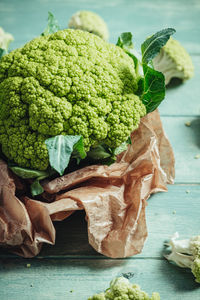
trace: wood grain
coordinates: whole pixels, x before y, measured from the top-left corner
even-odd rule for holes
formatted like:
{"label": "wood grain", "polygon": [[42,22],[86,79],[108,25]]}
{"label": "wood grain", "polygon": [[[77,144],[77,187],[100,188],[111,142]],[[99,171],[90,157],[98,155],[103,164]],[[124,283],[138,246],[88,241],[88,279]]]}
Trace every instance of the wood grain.
{"label": "wood grain", "polygon": [[159,107],[159,110],[162,116],[196,116],[196,117],[200,115],[200,102],[199,98],[200,90],[199,80],[200,76],[200,56],[192,56],[192,60],[194,65],[195,75],[193,78],[187,81],[182,84],[177,80],[172,81],[169,85],[166,90],[166,96],[165,98]]}
{"label": "wood grain", "polygon": [[[175,185],[169,187],[168,193],[159,193],[149,198],[146,214],[149,235],[141,254],[127,259],[112,259],[106,258],[94,251],[88,243],[87,236],[87,226],[83,212],[76,213],[63,222],[55,223],[57,231],[56,246],[44,246],[40,255],[33,259],[26,260],[15,256],[6,251],[0,250],[0,300],[35,300],[39,299],[58,300],[86,300],[88,296],[107,288],[110,280],[115,277],[130,272],[133,276],[130,281],[140,284],[143,289],[150,293],[157,290],[161,295],[161,299],[184,300],[200,300],[200,290],[191,273],[170,264],[163,258],[163,242],[167,239],[177,230],[183,238],[199,234],[200,224],[199,212],[200,208],[200,160],[194,157],[200,153],[200,87],[199,83],[200,73],[200,36],[199,32],[200,22],[200,0],[150,0],[112,0],[108,1],[76,0],[0,0],[0,26],[14,35],[15,39],[12,45],[12,49],[20,46],[40,34],[46,26],[47,15],[48,11],[53,12],[58,20],[61,28],[66,28],[70,16],[78,10],[84,9],[94,11],[102,16],[107,23],[110,31],[110,41],[115,43],[121,32],[129,31],[133,33],[135,46],[137,50],[142,42],[149,35],[162,28],[173,27],[178,31],[175,36],[191,54],[195,69],[195,77],[181,85],[177,85],[176,81],[167,88],[166,98],[159,108],[165,130],[173,147],[176,160],[176,172]],[[192,122],[190,127],[185,126],[185,122]],[[27,264],[32,264],[28,269]]]}
{"label": "wood grain", "polygon": [[[114,260],[106,259],[73,259],[64,259],[56,260],[52,259],[40,260],[20,260],[18,259],[10,261],[5,260],[0,262],[0,271],[3,276],[1,278],[1,300],[12,300],[16,299],[25,300],[30,299],[55,300],[63,300],[67,299],[74,300],[86,300],[89,296],[102,291],[108,287],[110,280],[117,276],[128,273],[134,275],[129,281],[139,284],[143,289],[149,293],[155,291],[159,291],[162,299],[184,300],[195,299],[199,299],[200,292],[198,288],[198,284],[194,281],[192,274],[183,269],[177,268],[163,259],[141,259],[137,258],[121,260],[121,259]],[[31,267],[27,268],[27,264],[31,263]]]}
{"label": "wood grain", "polygon": [[[200,158],[198,158],[200,153],[200,116],[192,117],[194,116],[180,117],[162,117],[163,126],[173,148],[175,156],[175,183],[200,183]],[[191,122],[191,125],[189,127],[184,124],[187,122]]]}

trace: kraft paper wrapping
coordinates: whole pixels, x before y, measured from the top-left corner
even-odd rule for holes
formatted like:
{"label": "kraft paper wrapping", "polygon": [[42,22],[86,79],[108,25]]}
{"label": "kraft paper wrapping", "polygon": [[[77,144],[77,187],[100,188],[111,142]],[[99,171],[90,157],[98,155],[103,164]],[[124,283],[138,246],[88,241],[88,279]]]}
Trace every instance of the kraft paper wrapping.
{"label": "kraft paper wrapping", "polygon": [[139,129],[131,134],[132,143],[125,152],[119,155],[116,162],[109,166],[105,165],[96,165],[88,166],[48,182],[43,183],[44,192],[41,200],[28,198],[27,187],[28,183],[15,176],[8,168],[6,162],[0,161],[0,245],[19,255],[26,257],[33,257],[39,253],[43,243],[54,244],[56,235],[53,221],[61,221],[77,210],[85,210],[88,227],[88,241],[94,249],[103,255],[114,258],[131,256],[141,252],[147,235],[147,229],[145,215],[147,200],[151,194],[161,191],[167,191],[166,183],[173,184],[174,172],[174,158],[172,149],[163,129],[158,111],[155,111],[142,119]]}

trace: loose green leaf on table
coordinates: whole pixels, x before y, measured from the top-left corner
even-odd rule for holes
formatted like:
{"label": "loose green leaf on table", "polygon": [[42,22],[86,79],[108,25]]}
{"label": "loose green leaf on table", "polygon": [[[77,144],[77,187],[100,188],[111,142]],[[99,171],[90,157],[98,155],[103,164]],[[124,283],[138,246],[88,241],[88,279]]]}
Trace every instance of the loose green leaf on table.
{"label": "loose green leaf on table", "polygon": [[59,29],[60,31],[60,28],[58,24],[58,21],[57,20],[51,12],[48,12],[48,22],[47,26],[44,31],[41,35],[46,36],[46,35],[54,33],[58,31]]}
{"label": "loose green leaf on table", "polygon": [[59,135],[54,137],[53,137],[46,140],[45,143],[47,147],[49,155],[49,159],[51,167],[55,170],[61,175],[63,175],[65,170],[67,167],[69,163],[71,157],[76,157],[77,161],[78,162],[86,157],[82,136],[63,135]]}

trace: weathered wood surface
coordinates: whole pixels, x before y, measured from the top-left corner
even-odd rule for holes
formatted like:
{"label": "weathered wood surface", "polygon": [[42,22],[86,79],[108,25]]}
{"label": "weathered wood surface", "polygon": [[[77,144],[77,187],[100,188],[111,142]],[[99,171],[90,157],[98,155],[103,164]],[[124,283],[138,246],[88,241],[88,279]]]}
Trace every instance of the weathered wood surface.
{"label": "weathered wood surface", "polygon": [[[166,98],[159,109],[162,117],[163,125],[173,147],[176,159],[176,174],[175,185],[169,187],[169,192],[154,195],[149,199],[146,213],[149,235],[141,254],[127,259],[108,259],[97,253],[88,245],[87,236],[87,225],[85,221],[83,212],[76,213],[66,220],[55,224],[57,231],[56,246],[44,246],[39,256],[34,259],[21,259],[4,251],[0,251],[0,300],[33,300],[37,299],[60,300],[64,299],[85,300],[89,296],[106,288],[113,277],[129,272],[134,273],[131,281],[140,284],[142,288],[148,292],[159,291],[162,299],[183,300],[200,300],[200,292],[199,285],[194,282],[192,274],[182,269],[178,269],[163,259],[163,242],[167,239],[177,230],[183,238],[200,233],[200,160],[194,157],[200,153],[200,87],[199,83],[200,71],[200,4],[199,0],[171,0],[167,1],[129,0],[94,1],[90,0],[34,0],[0,0],[0,26],[14,35],[16,41],[12,44],[13,49],[22,45],[29,40],[41,33],[46,25],[47,14],[49,10],[55,14],[62,28],[66,27],[69,17],[78,10],[83,9],[95,11],[103,17],[109,26],[111,42],[115,42],[120,33],[126,31],[132,31],[137,49],[145,37],[164,27],[175,27],[177,32],[175,37],[182,43],[191,54],[195,67],[195,77],[182,85],[171,85],[167,90]],[[192,122],[190,127],[184,126],[187,121]],[[27,264],[32,264],[28,269]]]}
{"label": "weathered wood surface", "polygon": [[195,76],[191,80],[187,81],[183,84],[176,85],[177,81],[175,81],[167,87],[166,95],[165,99],[159,107],[159,110],[162,116],[190,116],[192,115],[198,118],[200,114],[200,103],[199,99],[200,89],[199,81],[200,75],[200,56],[196,55],[195,57],[193,54],[192,59],[194,64],[195,70]]}
{"label": "weathered wood surface", "polygon": [[[199,286],[194,281],[191,273],[186,272],[182,269],[178,269],[171,265],[166,261],[159,259],[140,259],[136,257],[134,258],[121,260],[99,259],[85,259],[81,258],[67,259],[23,260],[16,259],[12,260],[4,260],[0,266],[0,270],[2,275],[1,282],[1,299],[12,300],[16,299],[25,300],[31,299],[58,300],[80,300],[85,299],[95,293],[100,292],[108,287],[108,283],[113,277],[122,275],[122,274],[131,272],[133,276],[130,280],[140,285],[148,292],[159,291],[162,299],[185,300],[192,300],[199,299]],[[27,268],[27,263],[31,263],[31,267]]]}

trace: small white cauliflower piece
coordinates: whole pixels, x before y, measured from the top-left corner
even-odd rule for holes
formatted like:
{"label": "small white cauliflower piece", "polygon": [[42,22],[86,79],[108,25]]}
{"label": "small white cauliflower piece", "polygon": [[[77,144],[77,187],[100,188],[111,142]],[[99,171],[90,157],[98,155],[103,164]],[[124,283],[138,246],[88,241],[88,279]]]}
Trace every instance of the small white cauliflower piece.
{"label": "small white cauliflower piece", "polygon": [[7,33],[4,31],[2,27],[0,27],[0,48],[4,50],[5,50],[6,54],[8,52],[8,48],[11,41],[12,42],[14,40],[13,36],[9,33]]}
{"label": "small white cauliflower piece", "polygon": [[70,19],[68,25],[68,27],[74,29],[78,29],[82,30],[87,31],[96,35],[97,35],[106,41],[108,40],[109,36],[109,34],[107,26],[103,19],[97,14],[93,12],[89,11],[79,11],[73,15]]}
{"label": "small white cauliflower piece", "polygon": [[177,240],[178,236],[180,235],[176,232],[172,237],[169,242],[165,245],[170,246],[171,246],[171,252],[169,255],[165,255],[165,258],[172,262],[173,262],[178,266],[184,268],[190,268],[192,272],[196,279],[196,282],[200,283],[200,234],[199,236],[191,237],[190,239],[182,240]]}
{"label": "small white cauliflower piece", "polygon": [[161,50],[159,54],[153,59],[153,65],[155,69],[163,73],[165,77],[165,84],[167,85],[173,77],[174,78],[178,78],[184,81],[190,79],[194,74],[194,67],[190,56],[181,44],[176,40],[170,37],[170,38],[166,44]]}

